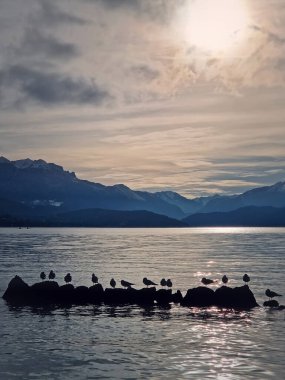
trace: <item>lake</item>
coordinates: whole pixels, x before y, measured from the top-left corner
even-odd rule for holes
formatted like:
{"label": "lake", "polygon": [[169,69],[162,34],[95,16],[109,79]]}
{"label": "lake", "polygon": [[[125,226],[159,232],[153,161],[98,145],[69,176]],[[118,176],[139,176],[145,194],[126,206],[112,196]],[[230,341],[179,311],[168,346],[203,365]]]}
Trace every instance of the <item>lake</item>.
{"label": "lake", "polygon": [[[173,305],[169,308],[128,306],[122,307],[92,306],[80,306],[69,308],[12,307],[0,298],[0,379],[6,380],[15,379],[191,379],[280,379],[284,377],[285,321],[285,311],[267,310],[262,307],[249,311],[220,311],[214,308],[205,309],[185,308]],[[65,273],[71,272],[74,286],[83,285],[91,286],[91,273],[95,273],[105,288],[113,276],[118,281],[124,279],[135,283],[137,288],[143,287],[142,278],[146,276],[154,281],[160,281],[161,277],[172,278],[173,290],[180,289],[184,295],[189,287],[200,286],[200,281],[203,276],[220,280],[225,273],[229,278],[229,286],[241,286],[243,273],[248,273],[251,278],[250,286],[260,305],[267,299],[263,292],[268,288],[285,295],[285,229],[279,228],[123,229],[39,229],[4,229],[0,230],[0,292],[2,296],[12,277],[17,274],[30,284],[40,281],[39,274],[44,270],[47,274],[52,268],[56,273],[56,279],[61,286]],[[281,297],[279,302],[285,304]]]}

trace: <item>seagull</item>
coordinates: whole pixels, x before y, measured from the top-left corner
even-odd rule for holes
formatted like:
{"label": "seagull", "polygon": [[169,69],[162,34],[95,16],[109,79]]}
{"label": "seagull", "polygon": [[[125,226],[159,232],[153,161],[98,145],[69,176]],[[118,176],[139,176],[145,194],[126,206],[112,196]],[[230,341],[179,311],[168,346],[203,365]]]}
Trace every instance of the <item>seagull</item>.
{"label": "seagull", "polygon": [[92,277],[92,281],[94,284],[98,283],[98,278],[93,272]]}
{"label": "seagull", "polygon": [[68,274],[64,277],[64,281],[67,283],[71,282],[72,281],[72,277],[71,277],[70,273],[66,273]]}
{"label": "seagull", "polygon": [[131,288],[132,285],[136,285],[134,284],[124,280],[121,280],[121,284],[122,286],[127,288]]}
{"label": "seagull", "polygon": [[223,284],[227,284],[228,282],[228,278],[225,274],[222,278],[222,280]]}
{"label": "seagull", "polygon": [[271,289],[267,289],[265,292],[265,295],[269,297],[271,299],[275,297],[279,297],[283,296],[279,294],[270,290]]}
{"label": "seagull", "polygon": [[157,284],[150,280],[145,277],[144,279],[143,277],[143,284],[147,286],[148,288],[149,285],[153,285],[156,286]]}
{"label": "seagull", "polygon": [[116,287],[116,282],[113,277],[110,282],[111,287],[114,288]]}
{"label": "seagull", "polygon": [[163,287],[165,287],[167,283],[167,282],[164,277],[162,280],[161,278],[160,285]]}
{"label": "seagull", "polygon": [[43,280],[47,279],[46,278],[46,276],[45,272],[41,272],[40,274],[40,278]]}
{"label": "seagull", "polygon": [[243,279],[244,282],[246,283],[250,282],[250,277],[246,274],[244,274]]}
{"label": "seagull", "polygon": [[167,287],[171,288],[172,287],[172,283],[171,279],[167,279],[166,284]]}
{"label": "seagull", "polygon": [[55,272],[52,270],[51,270],[48,276],[49,280],[54,280],[55,278]]}
{"label": "seagull", "polygon": [[208,278],[203,277],[201,281],[204,285],[209,285],[214,283],[215,281],[211,279],[206,279]]}

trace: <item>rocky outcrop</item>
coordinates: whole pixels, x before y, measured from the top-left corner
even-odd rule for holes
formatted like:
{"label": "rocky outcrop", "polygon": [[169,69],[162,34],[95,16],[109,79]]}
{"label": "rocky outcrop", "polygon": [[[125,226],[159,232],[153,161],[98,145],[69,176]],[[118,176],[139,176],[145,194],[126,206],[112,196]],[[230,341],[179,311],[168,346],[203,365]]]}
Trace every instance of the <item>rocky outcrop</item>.
{"label": "rocky outcrop", "polygon": [[[234,288],[223,286],[215,290],[202,286],[188,290],[184,298],[179,290],[173,294],[171,289],[160,289],[158,290],[154,287],[139,289],[129,288],[125,289],[119,288],[107,288],[104,290],[101,284],[96,284],[90,287],[82,286],[75,287],[71,284],[66,284],[60,287],[56,281],[45,281],[28,286],[19,276],[15,276],[10,282],[3,296],[6,301],[10,303],[33,305],[44,305],[48,304],[63,305],[99,304],[103,302],[108,305],[122,305],[126,304],[149,305],[157,304],[160,305],[167,305],[172,302],[191,307],[206,307],[215,306],[223,308],[248,309],[252,308],[258,305],[253,294],[247,285]],[[268,301],[263,305],[273,307],[279,305],[277,301]]]}
{"label": "rocky outcrop", "polygon": [[249,309],[258,306],[258,305],[252,292],[247,285],[245,285],[240,287],[232,288],[224,286],[215,290],[202,286],[188,290],[186,296],[182,299],[181,305],[185,306],[200,307],[204,307],[215,306],[227,308],[245,309]]}

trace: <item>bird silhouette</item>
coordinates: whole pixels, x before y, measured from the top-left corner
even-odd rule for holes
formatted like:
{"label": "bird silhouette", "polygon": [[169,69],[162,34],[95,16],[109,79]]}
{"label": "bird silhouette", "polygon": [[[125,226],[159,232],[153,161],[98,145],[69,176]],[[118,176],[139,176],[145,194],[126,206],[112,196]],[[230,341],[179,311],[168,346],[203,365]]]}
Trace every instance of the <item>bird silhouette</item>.
{"label": "bird silhouette", "polygon": [[67,273],[65,277],[64,276],[64,280],[67,284],[68,283],[72,281],[72,277],[70,273]]}
{"label": "bird silhouette", "polygon": [[94,284],[98,283],[98,278],[93,272],[92,277],[92,281]]}
{"label": "bird silhouette", "polygon": [[41,272],[40,274],[40,278],[43,280],[47,279],[46,278],[46,276],[45,272]]}
{"label": "bird silhouette", "polygon": [[136,284],[134,284],[124,280],[121,280],[121,285],[124,287],[129,288],[134,285]]}
{"label": "bird silhouette", "polygon": [[162,278],[160,282],[160,285],[163,287],[165,287],[167,282],[165,278]]}
{"label": "bird silhouette", "polygon": [[147,287],[151,285],[156,286],[157,284],[150,280],[145,277],[144,279],[143,277],[143,284],[147,286]]}
{"label": "bird silhouette", "polygon": [[110,282],[111,287],[114,288],[116,287],[116,282],[113,277]]}
{"label": "bird silhouette", "polygon": [[167,279],[166,284],[167,287],[171,288],[172,287],[172,283],[171,279]]}
{"label": "bird silhouette", "polygon": [[246,274],[244,274],[243,279],[244,282],[246,283],[250,282],[250,277]]}
{"label": "bird silhouette", "polygon": [[265,292],[265,295],[269,297],[271,299],[275,297],[281,297],[282,295],[270,290],[271,289],[267,289]]}
{"label": "bird silhouette", "polygon": [[214,280],[203,277],[201,281],[204,285],[209,285],[214,283],[215,281]]}
{"label": "bird silhouette", "polygon": [[222,278],[222,280],[223,284],[227,284],[228,282],[228,278],[225,274]]}
{"label": "bird silhouette", "polygon": [[55,272],[52,270],[51,270],[48,276],[49,280],[54,280],[56,276],[55,277]]}

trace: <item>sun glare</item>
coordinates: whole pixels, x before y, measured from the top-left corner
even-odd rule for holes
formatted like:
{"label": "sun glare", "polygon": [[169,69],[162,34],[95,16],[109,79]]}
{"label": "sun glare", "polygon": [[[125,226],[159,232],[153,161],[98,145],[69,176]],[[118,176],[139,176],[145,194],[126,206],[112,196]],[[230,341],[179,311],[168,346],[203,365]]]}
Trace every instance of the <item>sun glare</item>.
{"label": "sun glare", "polygon": [[186,35],[185,37],[190,44],[207,51],[224,51],[241,42],[245,34],[248,21],[248,12],[244,0],[193,0],[189,2],[189,13],[187,17],[187,25],[185,29]]}

